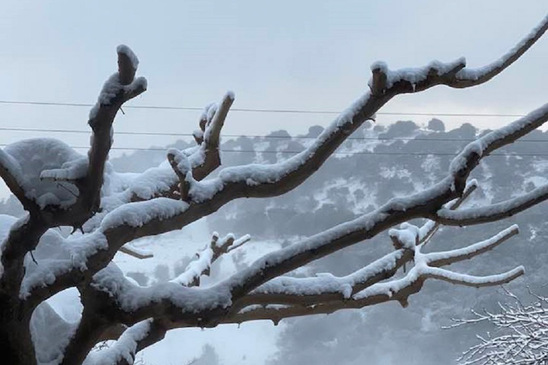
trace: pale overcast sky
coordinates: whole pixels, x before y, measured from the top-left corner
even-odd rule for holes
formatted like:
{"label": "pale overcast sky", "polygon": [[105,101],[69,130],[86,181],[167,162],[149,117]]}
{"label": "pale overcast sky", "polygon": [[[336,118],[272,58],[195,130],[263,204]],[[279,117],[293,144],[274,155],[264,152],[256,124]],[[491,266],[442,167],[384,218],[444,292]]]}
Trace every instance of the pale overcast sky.
{"label": "pale overcast sky", "polygon": [[[250,1],[163,1],[159,2],[113,1],[3,1],[0,17],[0,100],[93,103],[105,79],[116,70],[115,46],[122,43],[129,45],[140,58],[140,74],[147,77],[150,89],[131,104],[201,107],[220,98],[227,89],[236,92],[235,108],[342,110],[367,89],[370,66],[375,60],[385,60],[391,68],[421,66],[434,59],[447,61],[466,55],[469,66],[479,66],[498,58],[530,31],[547,14],[547,0],[503,1],[498,0],[434,1],[283,1],[272,2]],[[548,39],[543,39],[516,64],[490,83],[473,90],[453,90],[442,87],[419,95],[403,96],[389,103],[383,111],[408,112],[522,114],[546,102],[547,90]],[[88,108],[1,105],[1,127],[86,129]],[[226,133],[264,134],[283,127],[294,133],[304,133],[310,125],[328,123],[334,115],[265,114],[233,112],[228,119]],[[117,119],[117,130],[176,132],[188,133],[195,129],[198,112],[129,109]],[[162,145],[175,139],[162,137],[119,137],[115,139],[118,147]],[[439,117],[453,126],[469,121],[486,128],[507,122],[508,118]],[[76,145],[87,145],[87,135],[53,135]],[[27,133],[10,133],[3,131],[0,144],[35,135]],[[380,123],[411,119],[425,123],[430,117],[379,117]]]}

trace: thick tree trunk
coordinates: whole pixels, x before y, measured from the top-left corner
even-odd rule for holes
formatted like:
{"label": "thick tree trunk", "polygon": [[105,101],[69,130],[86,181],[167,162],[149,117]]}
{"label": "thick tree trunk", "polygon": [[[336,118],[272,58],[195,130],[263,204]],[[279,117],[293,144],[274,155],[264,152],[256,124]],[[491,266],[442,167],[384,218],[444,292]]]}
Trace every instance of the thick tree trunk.
{"label": "thick tree trunk", "polygon": [[30,331],[30,315],[21,315],[10,299],[0,295],[0,354],[2,364],[19,365],[36,365],[36,360],[35,353]]}
{"label": "thick tree trunk", "polygon": [[81,290],[80,294],[82,303],[84,307],[78,327],[65,350],[64,357],[60,365],[78,365],[82,364],[88,354],[92,349],[100,340],[102,334],[113,324],[100,315],[100,307],[102,303],[101,297],[96,297],[92,291],[85,290]]}

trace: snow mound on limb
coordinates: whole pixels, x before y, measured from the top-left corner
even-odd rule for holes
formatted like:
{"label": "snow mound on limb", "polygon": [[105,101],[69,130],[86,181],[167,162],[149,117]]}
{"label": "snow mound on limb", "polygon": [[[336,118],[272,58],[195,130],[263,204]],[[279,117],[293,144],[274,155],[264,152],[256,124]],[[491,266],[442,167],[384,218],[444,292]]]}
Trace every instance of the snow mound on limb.
{"label": "snow mound on limb", "polygon": [[34,201],[42,208],[48,205],[56,205],[62,207],[68,207],[76,201],[78,190],[74,185],[68,182],[59,182],[54,180],[78,179],[85,175],[88,165],[88,159],[63,142],[55,139],[47,138],[38,138],[23,140],[9,145],[0,152],[0,162],[8,168],[24,191],[26,197]]}

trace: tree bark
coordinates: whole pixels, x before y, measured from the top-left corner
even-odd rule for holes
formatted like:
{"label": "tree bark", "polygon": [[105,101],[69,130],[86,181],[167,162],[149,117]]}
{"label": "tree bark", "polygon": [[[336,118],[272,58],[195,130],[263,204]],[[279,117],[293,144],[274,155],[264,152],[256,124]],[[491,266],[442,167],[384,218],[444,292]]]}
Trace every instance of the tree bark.
{"label": "tree bark", "polygon": [[34,347],[30,331],[30,315],[26,314],[21,314],[18,307],[18,304],[14,304],[11,298],[0,295],[0,353],[3,364],[33,365],[37,364]]}

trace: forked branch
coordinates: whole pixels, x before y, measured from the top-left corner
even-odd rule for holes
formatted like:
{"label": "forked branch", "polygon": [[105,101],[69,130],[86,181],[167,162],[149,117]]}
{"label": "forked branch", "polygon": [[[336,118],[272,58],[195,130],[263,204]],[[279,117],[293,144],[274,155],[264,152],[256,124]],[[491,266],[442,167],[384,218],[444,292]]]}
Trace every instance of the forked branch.
{"label": "forked branch", "polygon": [[124,103],[146,91],[147,83],[145,78],[134,78],[138,65],[138,60],[134,53],[126,46],[122,45],[117,48],[118,60],[118,72],[112,75],[105,83],[96,104],[91,111],[88,122],[93,132],[91,146],[88,154],[89,163],[85,181],[81,190],[81,195],[88,207],[94,212],[98,210],[100,203],[100,190],[103,183],[104,168],[112,143],[112,124],[119,109]]}
{"label": "forked branch", "polygon": [[[464,58],[450,63],[435,62],[421,68],[392,71],[382,63],[375,63],[368,91],[343,113],[304,151],[280,163],[269,165],[254,164],[222,169],[214,178],[209,175],[220,165],[219,144],[220,132],[234,98],[229,92],[219,105],[208,107],[200,121],[200,131],[194,134],[198,146],[184,151],[168,151],[168,164],[153,170],[159,174],[145,173],[116,197],[116,204],[105,204],[106,211],[100,213],[100,221],[73,246],[80,249],[67,265],[56,267],[55,279],[45,283],[28,281],[25,300],[30,313],[44,299],[66,288],[76,286],[80,289],[86,315],[74,338],[81,338],[88,346],[98,339],[87,336],[86,330],[97,320],[100,325],[93,329],[98,337],[110,327],[122,324],[129,327],[119,339],[119,349],[129,348],[129,357],[123,358],[130,363],[138,350],[163,337],[166,330],[177,327],[205,327],[262,318],[277,319],[298,315],[330,312],[343,308],[355,308],[396,300],[405,306],[410,295],[419,291],[426,279],[436,279],[469,286],[489,286],[509,282],[523,273],[521,266],[499,275],[473,276],[450,271],[444,266],[472,258],[493,248],[518,232],[512,227],[489,239],[461,249],[434,253],[423,253],[424,245],[436,231],[439,224],[458,225],[498,220],[548,199],[547,187],[543,187],[509,202],[484,208],[455,210],[470,192],[466,188],[470,174],[481,160],[497,149],[513,142],[548,121],[548,104],[503,128],[492,132],[469,144],[453,160],[445,177],[429,188],[404,198],[395,198],[369,213],[304,240],[264,256],[241,271],[214,285],[204,288],[198,287],[200,276],[207,274],[214,260],[238,246],[238,242],[230,237],[225,240],[213,239],[211,243],[175,282],[162,283],[151,287],[140,287],[127,280],[119,269],[111,262],[115,254],[127,243],[137,238],[159,234],[181,228],[216,211],[230,201],[244,197],[271,197],[290,191],[311,176],[349,136],[391,99],[400,94],[419,92],[438,85],[460,88],[475,86],[485,82],[512,64],[547,30],[548,16],[537,29],[500,61],[479,70],[468,70]],[[111,145],[112,122],[122,104],[147,89],[144,79],[134,79],[138,61],[127,47],[119,47],[118,52],[119,71],[107,81],[89,120],[93,133],[86,176],[73,180],[80,192],[77,203],[53,222],[82,223],[99,211],[105,164]],[[282,276],[313,261],[368,239],[397,225],[416,218],[425,218],[433,220],[420,228],[407,224],[391,234],[395,247],[394,252],[344,277],[326,275],[310,278],[294,278]],[[412,267],[400,276],[395,276],[408,262]],[[68,345],[81,357],[76,341]],[[10,179],[5,167],[0,174]]]}
{"label": "forked branch", "polygon": [[201,276],[209,276],[212,264],[219,259],[222,255],[232,251],[241,246],[250,240],[250,235],[245,235],[236,240],[233,234],[229,234],[222,238],[214,231],[210,244],[196,255],[196,258],[188,264],[183,273],[171,281],[186,287],[199,286]]}

